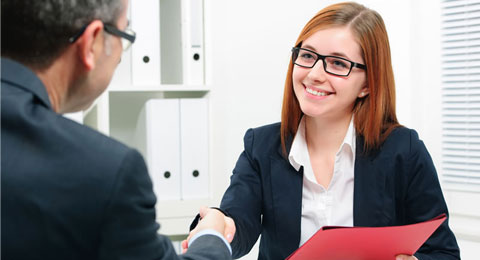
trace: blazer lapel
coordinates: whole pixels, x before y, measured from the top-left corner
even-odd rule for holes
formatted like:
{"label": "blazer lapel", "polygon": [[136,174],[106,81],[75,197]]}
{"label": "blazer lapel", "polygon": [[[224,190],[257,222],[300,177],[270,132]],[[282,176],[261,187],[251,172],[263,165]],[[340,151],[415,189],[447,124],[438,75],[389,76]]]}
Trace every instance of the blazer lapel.
{"label": "blazer lapel", "polygon": [[301,217],[302,194],[303,176],[303,168],[298,172],[292,167],[286,159],[280,156],[271,156],[271,180],[273,207],[275,219],[275,225],[277,241],[283,245],[281,249],[285,252],[292,252],[298,248],[300,241]]}
{"label": "blazer lapel", "polygon": [[385,187],[385,174],[382,168],[381,158],[379,158],[378,153],[364,154],[363,151],[363,138],[357,136],[355,167],[354,188],[354,226],[381,226],[385,224],[386,220],[383,211],[384,202],[383,198]]}

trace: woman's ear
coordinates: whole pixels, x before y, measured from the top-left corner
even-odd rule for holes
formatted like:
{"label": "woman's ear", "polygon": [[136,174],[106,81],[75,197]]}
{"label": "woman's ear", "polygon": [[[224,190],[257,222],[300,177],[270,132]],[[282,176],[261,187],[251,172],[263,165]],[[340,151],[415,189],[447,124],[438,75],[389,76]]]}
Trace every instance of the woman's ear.
{"label": "woman's ear", "polygon": [[103,23],[99,20],[95,20],[88,25],[82,35],[78,39],[75,43],[76,45],[77,43],[78,55],[81,63],[87,71],[89,71],[95,68],[98,59],[103,50],[104,44],[103,27]]}
{"label": "woman's ear", "polygon": [[364,87],[364,89],[363,87],[358,95],[358,98],[362,98],[366,97],[369,93],[369,91],[368,87]]}

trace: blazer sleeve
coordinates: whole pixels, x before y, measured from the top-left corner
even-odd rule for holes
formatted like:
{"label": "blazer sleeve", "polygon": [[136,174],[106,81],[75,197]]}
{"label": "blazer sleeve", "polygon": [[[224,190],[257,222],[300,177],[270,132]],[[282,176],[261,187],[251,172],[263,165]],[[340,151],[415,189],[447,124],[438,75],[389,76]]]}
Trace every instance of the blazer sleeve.
{"label": "blazer sleeve", "polygon": [[235,222],[236,228],[236,232],[233,240],[231,244],[233,257],[238,258],[248,253],[256,242],[262,230],[261,219],[262,191],[262,182],[258,165],[253,157],[254,130],[249,129],[244,136],[244,149],[239,158],[233,171],[231,178],[231,182],[222,199],[220,208],[229,214]]}
{"label": "blazer sleeve", "polygon": [[[409,223],[417,223],[437,216],[442,213],[446,213],[448,216],[448,211],[433,162],[423,142],[419,140],[418,135],[415,131],[411,131],[410,136],[410,145],[411,149],[407,167],[409,179],[406,188],[406,198],[405,202],[406,210],[405,214]],[[454,235],[448,225],[448,218],[420,248],[415,255],[419,260],[460,259],[458,246]]]}
{"label": "blazer sleeve", "polygon": [[137,151],[132,149],[126,155],[118,171],[113,190],[102,220],[101,241],[99,248],[99,259],[196,259],[232,259],[227,247],[220,238],[207,235],[200,237],[191,245],[187,253],[182,256],[177,256],[171,242],[168,238],[157,233],[159,226],[155,219],[155,208],[156,198],[153,192],[152,185],[145,163],[142,157]]}

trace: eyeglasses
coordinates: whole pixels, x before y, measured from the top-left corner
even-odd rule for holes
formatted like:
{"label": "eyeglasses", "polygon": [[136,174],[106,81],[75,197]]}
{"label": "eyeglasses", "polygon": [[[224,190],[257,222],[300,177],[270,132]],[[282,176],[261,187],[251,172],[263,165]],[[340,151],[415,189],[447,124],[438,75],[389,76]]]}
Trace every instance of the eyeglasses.
{"label": "eyeglasses", "polygon": [[292,60],[294,64],[302,67],[309,68],[313,68],[318,61],[322,59],[323,63],[324,71],[330,74],[338,76],[343,76],[345,77],[349,75],[353,67],[356,67],[361,69],[366,70],[366,66],[362,64],[353,62],[347,59],[341,57],[333,56],[327,56],[321,55],[313,51],[304,48],[294,47],[292,50]]}
{"label": "eyeglasses", "polygon": [[[136,33],[132,30],[129,28],[125,29],[125,31],[122,31],[118,29],[113,25],[106,23],[102,22],[104,26],[104,30],[108,33],[110,34],[121,38],[123,51],[125,51],[129,49],[131,45],[135,42],[136,37]],[[77,34],[69,38],[69,42],[72,43],[76,41],[83,34],[86,29],[88,25],[85,25]]]}
{"label": "eyeglasses", "polygon": [[130,28],[126,28],[124,32],[118,29],[114,26],[109,24],[104,24],[104,30],[109,33],[116,36],[120,37],[122,42],[123,51],[125,51],[129,49],[131,45],[135,42],[136,37],[136,33],[132,30]]}

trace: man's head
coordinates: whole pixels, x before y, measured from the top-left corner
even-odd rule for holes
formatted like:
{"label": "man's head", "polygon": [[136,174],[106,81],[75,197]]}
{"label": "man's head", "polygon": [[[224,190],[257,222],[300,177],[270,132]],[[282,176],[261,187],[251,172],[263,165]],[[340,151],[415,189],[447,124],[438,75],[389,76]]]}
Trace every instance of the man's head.
{"label": "man's head", "polygon": [[128,0],[1,0],[2,42],[2,56],[15,60],[33,69],[44,83],[54,110],[61,113],[77,111],[88,107],[107,87],[115,69],[120,60],[122,52],[122,42],[120,37],[105,30],[105,24],[122,31],[126,28],[128,23],[126,15]]}
{"label": "man's head", "polygon": [[47,67],[70,45],[69,38],[79,32],[86,25],[95,20],[100,20],[106,23],[115,24],[121,13],[123,7],[121,0],[38,0],[34,1],[30,0],[1,0],[1,7],[2,41],[2,55],[13,59],[22,63],[39,69]]}

